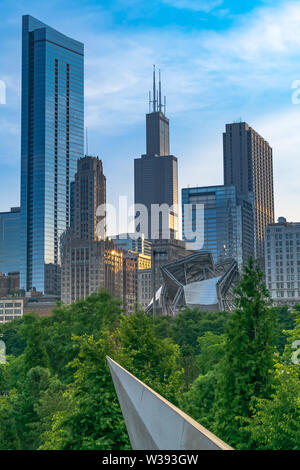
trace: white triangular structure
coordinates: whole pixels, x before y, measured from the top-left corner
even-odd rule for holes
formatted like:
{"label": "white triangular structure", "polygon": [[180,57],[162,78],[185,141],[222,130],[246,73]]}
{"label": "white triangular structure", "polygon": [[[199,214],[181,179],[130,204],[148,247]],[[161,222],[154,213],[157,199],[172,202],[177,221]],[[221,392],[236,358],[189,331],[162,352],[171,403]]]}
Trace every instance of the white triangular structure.
{"label": "white triangular structure", "polygon": [[126,424],[132,447],[135,450],[233,450],[232,448],[154,391],[123,368],[118,363],[107,357],[108,362],[115,387]]}

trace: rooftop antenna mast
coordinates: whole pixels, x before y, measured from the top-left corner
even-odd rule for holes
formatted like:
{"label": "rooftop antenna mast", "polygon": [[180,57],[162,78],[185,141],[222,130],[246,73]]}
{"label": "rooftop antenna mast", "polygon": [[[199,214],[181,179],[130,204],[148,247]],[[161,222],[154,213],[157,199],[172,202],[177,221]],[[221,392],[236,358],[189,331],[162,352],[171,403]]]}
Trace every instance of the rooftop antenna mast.
{"label": "rooftop antenna mast", "polygon": [[159,112],[163,111],[162,110],[162,106],[161,93],[161,72],[159,69],[159,103],[158,108],[159,106]]}
{"label": "rooftop antenna mast", "polygon": [[86,156],[88,156],[88,129],[86,126]]}
{"label": "rooftop antenna mast", "polygon": [[153,66],[153,112],[156,112],[156,80],[155,63]]}

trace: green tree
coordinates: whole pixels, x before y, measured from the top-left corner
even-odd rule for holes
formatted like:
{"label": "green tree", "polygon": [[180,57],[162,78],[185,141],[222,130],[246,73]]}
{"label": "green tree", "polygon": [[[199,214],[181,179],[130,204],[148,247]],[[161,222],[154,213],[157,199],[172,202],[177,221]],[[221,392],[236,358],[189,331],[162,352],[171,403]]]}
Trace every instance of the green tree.
{"label": "green tree", "polygon": [[60,379],[65,383],[70,383],[73,379],[73,370],[66,366],[76,357],[77,351],[73,346],[72,335],[78,336],[85,335],[92,335],[96,338],[100,337],[101,331],[107,327],[111,330],[117,326],[122,310],[120,301],[112,298],[110,294],[104,290],[93,294],[84,300],[79,300],[69,306],[60,304],[54,309],[51,317],[42,319],[42,328],[48,332],[44,341],[50,360],[51,369],[54,374],[58,374]]}
{"label": "green tree", "polygon": [[224,358],[220,364],[221,372],[218,379],[216,390],[215,413],[215,432],[224,440],[235,447],[243,448],[250,445],[247,437],[241,430],[243,419],[251,416],[251,405],[253,398],[266,398],[270,397],[274,363],[275,339],[275,330],[276,326],[274,313],[270,307],[269,295],[263,280],[263,274],[251,258],[236,289],[236,307],[227,325]]}
{"label": "green tree", "polygon": [[130,448],[129,441],[125,425],[115,392],[105,356],[112,352],[112,341],[108,331],[103,331],[99,339],[87,335],[75,338],[79,351],[78,355],[72,362],[72,366],[75,370],[74,375],[75,379],[74,383],[70,384],[65,394],[65,407],[53,415],[50,429],[43,434],[44,441],[40,449],[77,450],[81,449],[98,450],[122,450]]}
{"label": "green tree", "polygon": [[170,338],[162,339],[156,336],[152,318],[145,315],[142,311],[135,314],[121,317],[120,326],[115,335],[118,350],[113,356],[117,361],[120,360],[122,365],[156,391],[175,404],[178,402],[178,397],[181,392],[182,386],[183,374],[179,363],[180,353],[179,346],[173,343]]}
{"label": "green tree", "polygon": [[24,337],[26,341],[26,346],[24,352],[24,371],[26,372],[37,366],[44,368],[49,368],[50,363],[48,355],[46,350],[44,341],[45,337],[45,333],[41,327],[41,322],[39,318],[36,314],[27,314],[23,316],[22,332]]}
{"label": "green tree", "polygon": [[300,450],[300,389],[299,370],[300,366],[277,364],[276,369],[276,379],[272,394],[269,399],[259,398],[254,401],[252,409],[253,417],[247,420],[248,424],[246,428],[255,444],[255,449],[282,450]]}
{"label": "green tree", "polygon": [[4,336],[0,338],[3,339],[6,345],[6,354],[9,355],[17,356],[23,353],[26,343],[25,339],[22,334],[21,330],[21,326],[23,322],[23,318],[19,318],[21,319],[17,319],[4,323],[0,324],[0,333]]}
{"label": "green tree", "polygon": [[198,340],[200,352],[196,359],[197,365],[199,369],[201,374],[205,374],[210,371],[216,368],[219,363],[224,355],[226,340],[225,334],[215,334],[211,332],[206,332],[203,336],[199,337]]}
{"label": "green tree", "polygon": [[[0,393],[0,450],[20,450],[20,443],[18,435],[13,411],[13,407],[8,396]],[[11,396],[14,394],[11,392]]]}
{"label": "green tree", "polygon": [[20,441],[22,449],[36,449],[38,443],[39,437],[34,431],[34,425],[39,419],[34,407],[39,401],[42,392],[48,388],[50,381],[50,370],[37,366],[27,372],[24,382],[20,382],[18,389],[13,389],[9,396],[9,402],[11,406],[17,431]]}
{"label": "green tree", "polygon": [[224,333],[226,323],[230,315],[226,312],[208,312],[197,309],[185,308],[175,317],[171,327],[171,336],[175,343],[180,346],[181,356],[181,365],[184,369],[185,391],[200,373],[197,358],[200,352],[200,346],[198,340],[198,338],[209,332],[216,334],[216,335]]}

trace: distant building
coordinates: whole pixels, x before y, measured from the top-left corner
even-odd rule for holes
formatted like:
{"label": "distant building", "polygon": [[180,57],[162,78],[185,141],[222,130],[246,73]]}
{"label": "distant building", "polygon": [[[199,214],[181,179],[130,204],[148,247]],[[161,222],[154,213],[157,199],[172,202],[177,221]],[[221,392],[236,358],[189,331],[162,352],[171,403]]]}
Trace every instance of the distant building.
{"label": "distant building", "polygon": [[187,256],[193,253],[193,252],[186,249],[186,245],[185,241],[172,239],[166,240],[161,239],[153,241],[152,250],[152,286],[153,292],[158,290],[163,283],[163,277],[161,267],[173,261],[178,260]]}
{"label": "distant building", "polygon": [[23,316],[24,304],[24,299],[16,297],[10,297],[8,298],[4,298],[0,299],[0,323],[5,323],[12,320],[20,318]]}
{"label": "distant building", "polygon": [[[73,205],[74,215],[72,213],[75,235],[78,239],[87,240],[97,240],[101,237],[97,233],[97,227],[102,221],[104,226],[105,210],[103,210],[104,215],[97,215],[97,210],[100,205],[105,208],[106,202],[106,178],[103,173],[103,165],[101,160],[97,157],[85,156],[84,158],[80,158],[77,163],[77,172],[75,176],[75,182],[72,191],[74,191],[74,200]],[[105,239],[105,226],[104,229],[102,239]]]}
{"label": "distant building", "polygon": [[130,253],[126,252],[128,253],[124,253],[123,260],[123,281],[124,285],[123,292],[123,304],[125,312],[128,314],[134,313],[136,311],[137,303],[137,261],[137,257],[134,253]]}
{"label": "distant building", "polygon": [[[28,291],[34,288],[46,295],[56,294],[60,287],[60,236],[70,225],[70,185],[75,176],[77,161],[84,153],[84,48],[83,44],[68,37],[29,15],[24,15],[23,19],[22,40],[22,63],[21,184],[21,251],[20,288]],[[57,281],[53,278],[57,270]]]}
{"label": "distant building", "polygon": [[300,223],[287,222],[284,217],[280,217],[277,223],[268,225],[266,229],[265,250],[265,270],[266,284],[273,300],[277,304],[288,304],[293,305],[300,302]]}
{"label": "distant building", "polygon": [[146,269],[142,270],[139,270],[137,276],[137,299],[138,303],[143,309],[147,308],[153,296],[153,282],[152,269]]}
{"label": "distant building", "polygon": [[[170,238],[174,239],[178,238],[178,172],[177,157],[170,155],[169,144],[169,121],[165,115],[165,107],[162,103],[161,96],[161,83],[159,79],[159,91],[157,94],[156,85],[156,78],[154,69],[153,82],[153,90],[152,111],[146,115],[146,154],[134,160],[134,182],[136,211],[138,216],[140,213],[138,205],[144,205],[147,209],[147,229],[145,235],[145,239],[158,238],[166,239]],[[152,207],[154,205],[165,205],[165,211],[155,213]],[[137,219],[136,225],[138,232],[143,232]]]}
{"label": "distant building", "polygon": [[52,315],[53,311],[57,304],[57,302],[61,298],[54,296],[38,296],[32,295],[32,296],[24,298],[24,314],[30,313],[34,313],[41,317],[47,317]]}
{"label": "distant building", "polygon": [[21,254],[20,249],[20,207],[15,207],[11,208],[10,212],[4,212],[0,213],[0,271],[3,275],[13,271],[20,271],[20,258]]}
{"label": "distant building", "polygon": [[156,290],[155,301],[152,300],[146,311],[154,315],[176,315],[179,311],[185,307],[207,311],[215,311],[232,310],[234,307],[234,289],[239,278],[239,273],[236,261],[229,258],[215,264],[211,252],[194,252],[194,253],[176,261],[173,261],[161,267],[163,278],[163,284],[157,292]]}
{"label": "distant building", "polygon": [[[193,249],[212,253],[215,262],[221,261],[228,258],[234,258],[240,267],[246,264],[249,257],[254,257],[254,235],[253,202],[250,200],[238,195],[235,186],[230,186],[218,186],[187,188],[182,189],[182,204],[183,238],[186,242],[190,242],[188,246]],[[192,244],[194,237],[190,239],[193,230],[200,237]],[[187,218],[187,205],[189,205],[192,217]],[[203,217],[197,218],[197,211],[204,211]],[[196,228],[196,221],[200,226]]]}
{"label": "distant building", "polygon": [[126,251],[132,251],[148,255],[152,256],[151,255],[152,246],[150,241],[145,239],[144,233],[136,239],[133,234],[127,233],[115,235],[111,237],[114,243],[120,248]]}
{"label": "distant building", "polygon": [[146,290],[141,285],[144,281],[145,276],[142,274],[151,272],[152,260],[150,255],[131,251],[129,251],[124,253],[124,310],[129,314],[135,312],[138,305],[145,307],[146,300],[144,295],[140,295]]}
{"label": "distant building", "polygon": [[264,243],[265,229],[267,225],[274,222],[273,170],[272,149],[267,141],[245,122],[226,124],[226,130],[223,136],[224,172],[224,185],[235,185],[238,196],[246,196],[252,192],[254,199],[255,250],[255,257],[260,260],[262,267],[264,262]]}
{"label": "distant building", "polygon": [[[78,160],[77,171],[74,182],[71,187],[72,213],[72,221],[71,228],[64,233],[61,238],[62,261],[61,294],[62,301],[69,304],[78,299],[82,299],[102,288],[108,290],[116,297],[123,299],[123,252],[110,241],[100,240],[98,233],[98,226],[104,219],[104,215],[98,215],[97,208],[102,205],[105,215],[106,193],[106,179],[103,173],[102,161],[97,157],[86,156]],[[105,238],[105,226],[103,222],[103,235]]]}
{"label": "distant building", "polygon": [[15,293],[19,291],[20,287],[19,288],[20,282],[20,275],[18,271],[14,272],[9,272],[7,275],[0,273],[0,297],[5,297],[13,293]]}
{"label": "distant building", "polygon": [[79,299],[83,299],[95,292],[105,288],[115,297],[123,300],[123,250],[118,249],[111,241],[80,240],[73,236],[71,232],[67,232],[62,243],[62,267],[61,290],[61,299],[65,304],[70,304]]}

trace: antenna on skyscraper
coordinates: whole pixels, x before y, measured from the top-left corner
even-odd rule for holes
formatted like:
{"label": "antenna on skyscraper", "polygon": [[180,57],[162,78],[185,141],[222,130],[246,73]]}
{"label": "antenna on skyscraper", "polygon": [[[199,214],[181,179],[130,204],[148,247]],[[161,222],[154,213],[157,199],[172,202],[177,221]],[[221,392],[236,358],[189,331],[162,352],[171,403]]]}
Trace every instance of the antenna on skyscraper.
{"label": "antenna on skyscraper", "polygon": [[164,106],[163,104],[164,108],[164,113],[166,116],[166,96],[164,96]]}
{"label": "antenna on skyscraper", "polygon": [[153,112],[156,112],[156,80],[155,63],[153,66]]}
{"label": "antenna on skyscraper", "polygon": [[86,156],[88,156],[88,129],[86,126]]}
{"label": "antenna on skyscraper", "polygon": [[162,108],[161,92],[161,72],[159,69],[159,112],[161,112]]}

